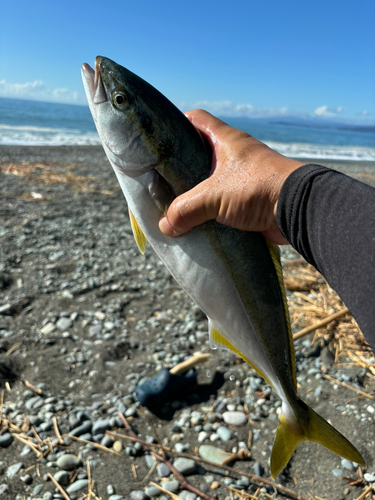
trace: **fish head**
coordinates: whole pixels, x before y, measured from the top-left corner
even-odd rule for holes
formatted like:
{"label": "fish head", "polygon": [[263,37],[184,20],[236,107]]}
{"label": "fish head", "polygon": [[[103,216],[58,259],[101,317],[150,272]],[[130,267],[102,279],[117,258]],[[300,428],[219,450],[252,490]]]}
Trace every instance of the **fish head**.
{"label": "fish head", "polygon": [[130,71],[107,58],[98,56],[95,61],[95,71],[87,63],[83,64],[81,70],[84,87],[90,110],[105,151],[113,167],[123,174],[135,177],[142,175],[156,166],[167,156],[171,146],[168,134],[163,134],[161,130],[155,130],[153,123],[160,123],[155,116],[160,110],[159,102],[155,102],[155,92],[163,96],[146,82]]}

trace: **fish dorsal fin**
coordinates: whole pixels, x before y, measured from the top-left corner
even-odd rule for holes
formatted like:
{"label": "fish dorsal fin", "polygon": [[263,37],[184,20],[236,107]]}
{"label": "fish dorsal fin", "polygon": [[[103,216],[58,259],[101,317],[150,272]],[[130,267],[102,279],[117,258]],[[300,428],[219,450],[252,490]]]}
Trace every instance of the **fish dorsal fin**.
{"label": "fish dorsal fin", "polygon": [[296,380],[296,373],[295,362],[294,347],[292,331],[291,326],[288,306],[285,289],[282,268],[280,259],[280,255],[278,246],[266,240],[267,244],[276,272],[282,296],[284,310],[288,333],[289,346],[291,357],[291,364],[294,387],[296,388],[297,381]]}
{"label": "fish dorsal fin", "polygon": [[268,384],[272,387],[272,385],[268,378],[261,372],[259,368],[254,365],[242,352],[238,349],[215,327],[210,319],[208,319],[209,325],[209,335],[210,347],[214,349],[218,347],[224,348],[233,352],[239,356],[251,366],[259,375],[265,379]]}
{"label": "fish dorsal fin", "polygon": [[132,231],[136,242],[139,249],[142,254],[143,255],[145,251],[145,248],[147,240],[143,232],[137,222],[133,214],[129,208],[129,214],[131,225]]}

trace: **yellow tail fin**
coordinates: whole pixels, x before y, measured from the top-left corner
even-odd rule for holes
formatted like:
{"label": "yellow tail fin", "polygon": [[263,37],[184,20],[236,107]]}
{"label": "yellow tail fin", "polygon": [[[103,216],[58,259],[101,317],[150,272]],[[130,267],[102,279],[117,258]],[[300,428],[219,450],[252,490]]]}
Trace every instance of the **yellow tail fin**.
{"label": "yellow tail fin", "polygon": [[293,423],[289,422],[283,413],[281,414],[271,455],[271,474],[274,479],[287,464],[298,444],[306,440],[318,443],[344,458],[346,458],[365,467],[365,462],[363,458],[356,448],[339,432],[303,402],[298,400],[299,411],[299,415]]}

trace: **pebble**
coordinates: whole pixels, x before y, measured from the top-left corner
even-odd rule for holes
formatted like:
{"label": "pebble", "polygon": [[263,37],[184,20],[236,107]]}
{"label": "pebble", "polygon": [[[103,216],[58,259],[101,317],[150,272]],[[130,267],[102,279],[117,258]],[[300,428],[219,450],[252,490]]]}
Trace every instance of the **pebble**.
{"label": "pebble", "polygon": [[171,472],[170,468],[165,464],[163,463],[159,463],[159,464],[157,467],[157,472],[159,477],[166,477],[170,476]]}
{"label": "pebble", "polygon": [[0,447],[4,448],[8,447],[12,443],[13,439],[12,435],[9,433],[5,433],[1,435],[0,436]]}
{"label": "pebble", "polygon": [[[147,493],[142,490],[133,490],[130,494],[130,496],[131,500],[148,500],[148,496]],[[159,489],[158,491],[160,492]]]}
{"label": "pebble", "polygon": [[53,498],[53,494],[50,492],[46,492],[43,496],[43,500],[52,500]]}
{"label": "pebble", "polygon": [[166,490],[172,492],[176,492],[179,490],[180,486],[180,482],[177,480],[172,480],[170,481],[166,481],[162,483],[162,487]]}
{"label": "pebble", "polygon": [[229,441],[231,438],[232,440],[232,431],[226,427],[224,426],[220,426],[216,431],[217,435],[224,441]]}
{"label": "pebble", "polygon": [[344,458],[342,459],[341,460],[341,465],[345,468],[350,471],[354,471],[354,468],[352,462],[349,460]]}
{"label": "pebble", "polygon": [[102,434],[107,430],[108,430],[110,426],[109,423],[109,419],[98,419],[92,426],[92,433],[93,435],[98,434]]}
{"label": "pebble", "polygon": [[253,465],[253,469],[256,476],[262,477],[264,473],[264,469],[260,462],[256,461]]}
{"label": "pebble", "polygon": [[122,441],[118,440],[113,443],[113,450],[119,453],[122,451],[123,447]]}
{"label": "pebble", "polygon": [[344,473],[342,469],[334,469],[332,472],[334,476],[339,477],[341,477]]}
{"label": "pebble", "polygon": [[192,474],[195,472],[196,468],[196,463],[194,460],[181,457],[175,459],[173,463],[174,466],[181,474],[186,475]]}
{"label": "pebble", "polygon": [[64,471],[59,471],[53,476],[56,481],[61,485],[63,486],[67,486],[69,483],[69,479],[70,475],[66,471],[62,470]]}
{"label": "pebble", "polygon": [[85,488],[87,488],[88,482],[88,480],[86,479],[79,479],[66,488],[67,493],[74,493],[79,491]]}
{"label": "pebble", "polygon": [[72,454],[64,454],[57,459],[57,466],[66,471],[71,471],[76,469],[82,465],[82,461],[76,456]]}
{"label": "pebble", "polygon": [[146,497],[151,497],[149,498],[158,497],[160,494],[160,490],[157,488],[153,486],[148,486],[145,491]]}
{"label": "pebble", "polygon": [[8,467],[6,471],[6,475],[8,478],[12,478],[18,473],[21,468],[23,468],[23,464],[24,463],[21,462],[17,463]]}
{"label": "pebble", "polygon": [[375,482],[375,473],[368,473],[368,472],[364,474],[364,479],[368,482],[373,483],[371,482]]}
{"label": "pebble", "polygon": [[65,317],[62,317],[57,321],[56,326],[57,328],[63,331],[67,330],[68,329],[72,326],[72,320],[71,322],[70,318]]}
{"label": "pebble", "polygon": [[242,412],[238,411],[227,411],[223,413],[223,419],[225,423],[229,425],[240,426],[244,425],[248,422],[246,414]]}
{"label": "pebble", "polygon": [[228,453],[221,449],[213,446],[211,445],[201,445],[198,450],[199,456],[204,459],[213,462],[217,464],[221,464],[225,459],[231,455],[232,454]]}

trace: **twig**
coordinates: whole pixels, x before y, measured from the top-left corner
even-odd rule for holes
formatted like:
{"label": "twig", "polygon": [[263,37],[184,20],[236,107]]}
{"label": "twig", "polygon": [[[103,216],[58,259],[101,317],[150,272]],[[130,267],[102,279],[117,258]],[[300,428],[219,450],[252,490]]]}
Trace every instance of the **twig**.
{"label": "twig", "polygon": [[355,499],[356,500],[363,500],[372,489],[373,491],[373,487],[371,484],[360,496]]}
{"label": "twig", "polygon": [[229,491],[233,492],[238,495],[246,498],[250,498],[252,500],[258,500],[258,497],[256,497],[250,494],[240,490],[238,490],[230,486],[225,486]]}
{"label": "twig", "polygon": [[[151,447],[146,443],[143,447],[145,451],[149,451],[152,456],[157,460],[161,461],[169,467],[171,471],[176,477],[180,482],[181,489],[187,489],[206,500],[217,500],[211,496],[206,494],[199,490],[189,483],[185,477],[165,458],[152,451]],[[125,417],[119,412],[119,417],[123,422],[127,431],[135,437],[136,436],[130,426]],[[164,449],[164,447],[161,448]]]}
{"label": "twig", "polygon": [[134,479],[138,479],[138,477],[135,465],[132,462],[131,466]]}
{"label": "twig", "polygon": [[47,473],[47,475],[50,479],[55,485],[59,490],[60,492],[66,500],[71,500],[67,493],[65,491],[61,486],[54,478],[50,473]]}
{"label": "twig", "polygon": [[69,434],[66,434],[66,436],[74,440],[75,440],[88,444],[92,445],[102,450],[115,455],[119,457],[122,457],[122,455],[115,451],[110,449],[105,446],[98,443],[93,442],[79,437],[73,436]]}
{"label": "twig", "polygon": [[361,395],[370,399],[373,399],[373,396],[350,385],[345,383],[345,382],[338,381],[338,380],[325,374],[322,374],[322,377],[330,381],[331,382],[335,383],[353,391]]}
{"label": "twig", "polygon": [[159,485],[153,482],[150,482],[150,484],[158,489],[164,493],[170,495],[173,500],[181,500],[181,497],[180,497],[169,491],[163,488]]}
{"label": "twig", "polygon": [[188,359],[182,362],[174,367],[170,370],[169,370],[171,374],[180,374],[184,373],[198,364],[203,363],[209,360],[211,356],[209,353],[205,353],[207,354],[199,354]]}
{"label": "twig", "polygon": [[39,395],[43,395],[43,393],[42,389],[38,388],[33,385],[28,381],[25,379],[23,379],[22,382],[25,386],[26,387],[32,391]]}
{"label": "twig", "polygon": [[247,460],[251,458],[251,452],[242,448],[241,448],[238,453],[233,454],[229,456],[221,462],[220,466],[229,464],[230,463],[239,460]]}
{"label": "twig", "polygon": [[14,437],[21,442],[26,445],[30,447],[39,458],[40,455],[44,455],[38,450],[37,450],[31,442],[22,437],[17,434],[13,433],[11,433],[12,437]]}
{"label": "twig", "polygon": [[91,473],[89,461],[87,458],[86,463],[87,471],[88,485],[88,489],[87,500],[91,500],[92,489],[91,478]]}
{"label": "twig", "polygon": [[8,356],[12,353],[19,349],[22,345],[22,344],[23,343],[19,342],[15,344],[4,354],[7,356]]}
{"label": "twig", "polygon": [[328,316],[324,319],[316,323],[305,328],[293,335],[293,340],[296,340],[303,337],[308,334],[322,327],[327,325],[329,323],[349,313],[349,309],[347,308],[343,308],[343,309],[335,313]]}
{"label": "twig", "polygon": [[55,415],[52,419],[54,430],[59,443],[62,444],[64,444],[64,442],[62,438],[59,430],[56,416]]}
{"label": "twig", "polygon": [[[259,486],[269,485],[276,489],[278,493],[282,494],[290,498],[297,500],[312,500],[274,482],[274,481],[266,479],[256,475],[237,470],[232,467],[225,465],[220,465],[219,467],[227,471],[240,476],[246,476],[255,484]],[[148,443],[135,436],[129,436],[108,431],[105,433],[115,438],[126,439],[134,442],[138,442],[150,451],[150,448],[160,448],[161,446],[155,443]],[[218,464],[207,460],[200,457],[181,452],[178,452],[173,449],[163,446],[162,449],[168,452],[173,452],[173,454],[204,463],[218,469]],[[202,492],[198,493],[203,499]]]}

